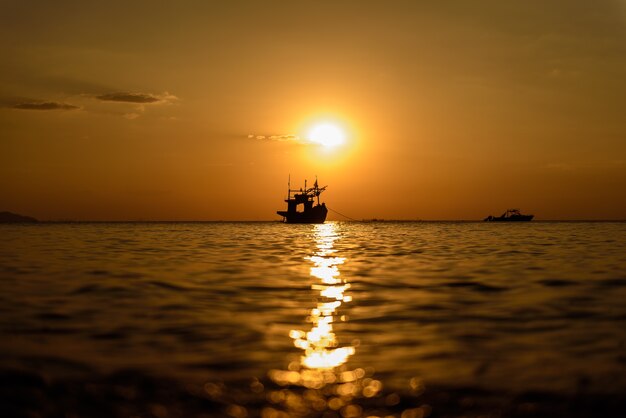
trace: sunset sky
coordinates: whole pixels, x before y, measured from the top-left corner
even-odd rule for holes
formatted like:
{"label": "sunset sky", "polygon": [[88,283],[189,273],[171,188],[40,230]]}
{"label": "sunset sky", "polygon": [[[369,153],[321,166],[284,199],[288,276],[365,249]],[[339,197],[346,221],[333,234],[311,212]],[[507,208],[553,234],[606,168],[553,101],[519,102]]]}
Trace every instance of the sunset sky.
{"label": "sunset sky", "polygon": [[[539,219],[626,219],[626,1],[416,1],[51,1],[0,0],[0,209],[52,220],[272,220],[284,205],[288,174],[294,187],[317,177],[329,189],[322,195],[328,207],[354,218],[419,219],[479,219],[515,206]],[[340,130],[346,141],[337,147],[325,147],[311,141],[311,129],[323,123]],[[328,219],[343,219],[331,212]]]}

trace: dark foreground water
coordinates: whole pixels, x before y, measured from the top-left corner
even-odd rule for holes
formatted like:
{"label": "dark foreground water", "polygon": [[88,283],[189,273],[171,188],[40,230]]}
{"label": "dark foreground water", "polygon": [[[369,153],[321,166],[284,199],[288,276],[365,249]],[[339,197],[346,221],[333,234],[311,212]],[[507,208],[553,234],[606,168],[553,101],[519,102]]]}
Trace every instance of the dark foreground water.
{"label": "dark foreground water", "polygon": [[282,417],[295,416],[354,417],[535,416],[626,417],[626,223],[531,223],[521,224],[410,222],[287,225],[279,223],[127,223],[0,225],[0,417],[124,417]]}

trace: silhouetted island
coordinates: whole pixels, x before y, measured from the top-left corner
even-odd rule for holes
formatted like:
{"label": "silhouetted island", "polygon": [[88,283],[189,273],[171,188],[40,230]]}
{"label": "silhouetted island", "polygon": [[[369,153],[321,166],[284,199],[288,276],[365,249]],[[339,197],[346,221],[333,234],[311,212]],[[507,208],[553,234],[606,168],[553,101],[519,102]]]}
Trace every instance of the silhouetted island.
{"label": "silhouetted island", "polygon": [[0,223],[31,223],[38,222],[38,220],[32,217],[26,216],[21,215],[5,211],[6,212],[0,212]]}

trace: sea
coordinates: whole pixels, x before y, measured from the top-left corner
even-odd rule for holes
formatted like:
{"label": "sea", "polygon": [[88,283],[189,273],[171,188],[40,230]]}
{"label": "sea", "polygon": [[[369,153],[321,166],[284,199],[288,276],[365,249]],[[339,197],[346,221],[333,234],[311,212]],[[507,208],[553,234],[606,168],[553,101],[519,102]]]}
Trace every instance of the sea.
{"label": "sea", "polygon": [[626,222],[554,222],[500,223],[470,222],[387,222],[328,222],[317,225],[292,225],[275,222],[38,223],[0,225],[0,416],[7,417],[231,417],[235,418],[330,417],[622,417],[626,416]]}

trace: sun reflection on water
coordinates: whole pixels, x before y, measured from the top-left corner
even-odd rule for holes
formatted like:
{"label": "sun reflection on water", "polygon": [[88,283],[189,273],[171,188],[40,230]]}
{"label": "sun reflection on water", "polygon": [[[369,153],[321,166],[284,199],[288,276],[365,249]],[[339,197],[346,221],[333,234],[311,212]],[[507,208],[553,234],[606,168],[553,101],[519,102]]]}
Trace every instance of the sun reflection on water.
{"label": "sun reflection on water", "polygon": [[301,365],[311,369],[331,369],[346,363],[355,350],[355,346],[338,347],[338,342],[333,329],[333,324],[337,319],[337,313],[341,305],[351,301],[351,297],[344,293],[350,288],[350,284],[341,279],[338,266],[344,263],[345,258],[333,256],[336,251],[334,247],[334,241],[339,237],[335,224],[316,225],[314,236],[316,241],[317,252],[308,259],[314,263],[310,270],[310,275],[320,280],[319,284],[313,284],[311,288],[319,292],[319,300],[315,308],[311,309],[307,321],[314,326],[307,332],[292,329],[289,336],[294,339],[294,345],[305,351],[301,359]]}
{"label": "sun reflection on water", "polygon": [[400,396],[394,392],[385,394],[382,382],[374,378],[375,371],[373,367],[362,367],[350,368],[348,364],[359,343],[356,339],[349,344],[338,339],[334,327],[337,323],[347,321],[348,316],[346,311],[353,297],[347,293],[352,286],[341,275],[339,268],[347,259],[339,256],[334,244],[341,237],[339,224],[328,223],[314,226],[315,248],[312,255],[305,258],[312,263],[310,274],[314,280],[310,288],[316,293],[317,300],[305,320],[312,327],[308,330],[294,329],[288,331],[295,347],[302,351],[300,358],[290,362],[286,370],[270,370],[267,375],[278,388],[267,390],[266,399],[269,404],[261,409],[261,418],[322,417],[372,417],[395,416],[391,411],[398,412],[400,417],[427,417],[430,411],[427,405],[406,409],[406,405],[400,405]]}
{"label": "sun reflection on water", "polygon": [[[281,387],[301,387],[307,390],[303,393],[286,389],[271,393],[268,399],[277,406],[282,406],[288,412],[287,416],[304,416],[313,411],[340,410],[344,412],[361,407],[353,403],[356,397],[373,398],[382,390],[381,382],[369,377],[367,372],[362,367],[351,370],[346,366],[350,357],[355,354],[356,344],[341,345],[334,331],[334,326],[337,322],[346,321],[347,316],[338,311],[353,300],[347,293],[351,286],[340,274],[339,267],[346,259],[337,255],[333,244],[340,236],[337,224],[330,223],[315,226],[314,233],[316,249],[313,255],[305,258],[313,263],[310,269],[310,274],[315,280],[311,287],[317,294],[317,302],[306,318],[306,322],[312,325],[309,331],[294,329],[289,332],[295,346],[303,351],[299,361],[295,361],[289,364],[288,370],[273,370],[269,372],[269,378]],[[265,408],[261,415],[265,417],[282,417],[284,412],[271,408]]]}

